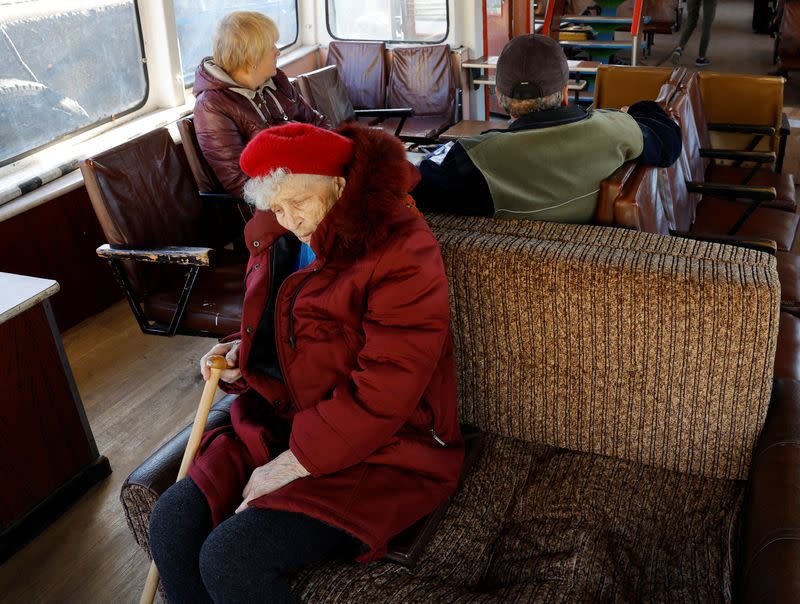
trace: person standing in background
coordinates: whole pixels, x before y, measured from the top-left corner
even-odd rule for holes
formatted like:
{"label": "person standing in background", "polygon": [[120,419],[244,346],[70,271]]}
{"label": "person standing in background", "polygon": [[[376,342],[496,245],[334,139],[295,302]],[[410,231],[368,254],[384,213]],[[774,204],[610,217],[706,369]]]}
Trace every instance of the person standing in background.
{"label": "person standing in background", "polygon": [[670,58],[673,65],[678,65],[680,61],[685,46],[695,29],[699,19],[700,5],[702,1],[703,13],[703,20],[701,37],[698,56],[695,62],[695,66],[702,67],[709,66],[711,62],[706,55],[710,39],[711,29],[715,16],[717,0],[687,0],[687,20],[678,45],[673,51]]}

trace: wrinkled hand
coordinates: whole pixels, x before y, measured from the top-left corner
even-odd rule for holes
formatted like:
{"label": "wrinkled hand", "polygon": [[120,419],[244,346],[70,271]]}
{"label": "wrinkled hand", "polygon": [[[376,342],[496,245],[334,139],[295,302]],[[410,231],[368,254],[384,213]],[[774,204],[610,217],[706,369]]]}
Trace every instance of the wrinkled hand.
{"label": "wrinkled hand", "polygon": [[231,383],[236,381],[242,377],[242,374],[238,367],[238,356],[240,341],[236,340],[229,342],[216,344],[202,358],[200,362],[201,372],[203,379],[207,381],[210,376],[210,369],[207,364],[208,358],[213,355],[220,355],[225,356],[227,365],[230,369],[223,370],[220,375],[220,379],[226,382]]}
{"label": "wrinkled hand", "polygon": [[236,514],[248,508],[249,502],[262,496],[275,491],[297,479],[311,475],[295,457],[291,450],[287,450],[268,463],[255,469],[252,474],[242,493],[244,500],[236,510]]}

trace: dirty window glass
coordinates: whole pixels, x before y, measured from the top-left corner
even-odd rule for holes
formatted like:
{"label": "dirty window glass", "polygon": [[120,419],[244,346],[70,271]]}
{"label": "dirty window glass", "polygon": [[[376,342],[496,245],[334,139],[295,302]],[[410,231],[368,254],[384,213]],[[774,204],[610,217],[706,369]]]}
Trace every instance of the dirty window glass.
{"label": "dirty window glass", "polygon": [[144,103],[147,95],[147,82],[144,67],[139,22],[133,1],[62,0],[58,2],[37,0],[0,0],[0,165],[4,165],[58,139],[138,108]]}
{"label": "dirty window glass", "polygon": [[212,53],[212,37],[217,22],[228,13],[239,10],[260,12],[271,18],[276,24],[280,33],[278,48],[284,48],[294,43],[297,39],[298,25],[296,0],[263,0],[257,1],[235,0],[208,0],[204,2],[193,0],[174,0],[175,14],[180,49],[183,76],[185,85],[189,86],[193,84],[195,71],[201,60]]}
{"label": "dirty window glass", "polygon": [[448,28],[448,15],[447,0],[327,0],[327,21],[330,35],[338,39],[396,41],[411,42],[443,42],[447,36]]}

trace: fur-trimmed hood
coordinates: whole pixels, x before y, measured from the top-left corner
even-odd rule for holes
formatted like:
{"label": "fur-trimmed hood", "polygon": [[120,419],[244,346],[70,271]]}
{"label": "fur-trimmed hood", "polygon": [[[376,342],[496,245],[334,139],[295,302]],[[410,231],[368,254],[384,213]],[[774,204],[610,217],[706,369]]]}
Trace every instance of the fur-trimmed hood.
{"label": "fur-trimmed hood", "polygon": [[[368,128],[354,124],[346,124],[336,131],[354,141],[353,158],[346,175],[346,185],[342,195],[314,232],[310,245],[320,260],[357,259],[386,240],[394,223],[408,216],[410,201],[408,193],[418,183],[419,175],[415,167],[407,161],[403,145],[398,139],[378,129]],[[246,228],[246,239],[249,245],[258,238],[270,243],[288,231],[280,226],[272,213],[259,211]]]}

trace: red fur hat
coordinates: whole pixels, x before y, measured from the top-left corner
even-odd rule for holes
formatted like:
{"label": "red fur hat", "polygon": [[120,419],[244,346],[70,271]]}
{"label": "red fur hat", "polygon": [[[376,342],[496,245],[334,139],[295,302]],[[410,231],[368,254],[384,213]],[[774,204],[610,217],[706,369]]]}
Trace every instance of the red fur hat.
{"label": "red fur hat", "polygon": [[240,167],[250,177],[264,176],[279,168],[283,168],[294,174],[312,174],[332,176],[344,176],[353,156],[353,142],[340,134],[304,123],[293,123],[261,130],[249,143],[240,156]]}

